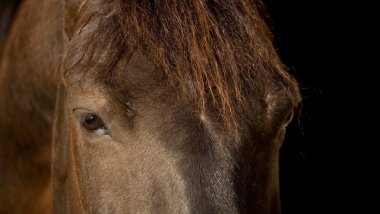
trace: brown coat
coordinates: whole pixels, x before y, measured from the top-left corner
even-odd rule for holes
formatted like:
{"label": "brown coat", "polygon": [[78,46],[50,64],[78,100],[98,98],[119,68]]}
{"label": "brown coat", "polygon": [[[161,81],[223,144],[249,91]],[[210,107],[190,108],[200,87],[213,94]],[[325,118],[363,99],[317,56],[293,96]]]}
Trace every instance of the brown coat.
{"label": "brown coat", "polygon": [[287,123],[300,100],[297,84],[280,61],[272,45],[270,33],[261,17],[262,4],[258,1],[217,1],[89,0],[24,0],[15,19],[6,44],[0,66],[0,169],[3,174],[0,178],[0,213],[33,213],[50,212],[53,200],[53,210],[58,213],[109,213],[280,213],[278,178],[278,156]]}

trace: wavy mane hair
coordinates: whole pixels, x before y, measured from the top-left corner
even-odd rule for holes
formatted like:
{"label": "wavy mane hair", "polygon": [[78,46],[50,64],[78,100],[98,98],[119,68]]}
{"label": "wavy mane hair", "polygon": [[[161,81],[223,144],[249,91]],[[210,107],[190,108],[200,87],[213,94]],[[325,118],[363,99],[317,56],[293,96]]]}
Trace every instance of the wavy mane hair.
{"label": "wavy mane hair", "polygon": [[[123,57],[130,55],[133,51],[141,51],[153,61],[157,71],[163,72],[165,79],[174,86],[180,87],[183,94],[190,95],[198,104],[200,110],[204,110],[209,105],[214,106],[223,117],[227,125],[237,126],[237,113],[246,106],[247,96],[252,96],[252,91],[263,91],[265,85],[269,82],[274,82],[287,91],[289,97],[293,104],[297,103],[297,85],[294,79],[287,73],[287,69],[281,62],[273,46],[271,34],[262,17],[264,7],[260,0],[198,0],[194,1],[162,0],[100,0],[98,7],[104,10],[83,14],[77,22],[67,22],[66,29],[78,24],[83,28],[94,18],[99,18],[97,27],[85,40],[85,44],[79,52],[83,53],[80,61],[76,64],[97,72],[97,76],[109,81],[116,79],[115,67]],[[85,1],[77,12],[80,14],[88,6]],[[74,36],[74,32],[67,32],[68,37]],[[105,56],[107,60],[100,60]]]}

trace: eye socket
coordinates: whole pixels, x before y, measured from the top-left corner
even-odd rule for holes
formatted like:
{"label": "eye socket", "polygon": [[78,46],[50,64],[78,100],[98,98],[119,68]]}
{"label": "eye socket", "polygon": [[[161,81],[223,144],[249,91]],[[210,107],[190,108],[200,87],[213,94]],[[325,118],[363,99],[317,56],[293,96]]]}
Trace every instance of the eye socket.
{"label": "eye socket", "polygon": [[105,124],[101,118],[95,114],[91,113],[88,113],[84,115],[81,120],[81,126],[85,129],[90,132],[94,132],[105,135],[109,133],[108,132],[106,125],[105,127]]}

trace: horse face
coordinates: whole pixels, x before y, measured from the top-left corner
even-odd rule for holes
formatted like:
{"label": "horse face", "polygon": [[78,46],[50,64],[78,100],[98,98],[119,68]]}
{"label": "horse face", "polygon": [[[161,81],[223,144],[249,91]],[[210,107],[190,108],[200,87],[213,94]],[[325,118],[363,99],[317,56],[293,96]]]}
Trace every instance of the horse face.
{"label": "horse face", "polygon": [[64,149],[67,160],[65,164],[67,168],[64,177],[69,177],[63,183],[56,182],[56,190],[65,190],[67,199],[62,199],[74,210],[86,210],[98,212],[125,212],[138,213],[152,212],[175,213],[208,213],[212,212],[225,213],[236,213],[246,211],[254,211],[262,213],[273,213],[279,211],[278,176],[278,152],[291,109],[283,95],[268,95],[264,103],[261,98],[250,99],[251,107],[242,111],[241,128],[238,139],[233,130],[229,130],[211,107],[204,112],[200,112],[192,100],[186,96],[181,97],[177,90],[164,81],[161,74],[155,71],[150,61],[141,54],[135,53],[124,63],[115,69],[125,69],[123,78],[118,78],[118,82],[109,87],[89,75],[73,74],[69,76],[63,97],[63,102],[59,105],[64,107],[56,113],[65,116],[56,120],[65,120],[64,125],[56,132],[65,132],[65,139],[57,139],[56,144],[65,144]]}
{"label": "horse face", "polygon": [[[191,95],[191,89],[187,92],[166,81],[165,75],[155,68],[153,61],[147,56],[137,51],[126,55],[114,68],[116,76],[104,78],[95,76],[92,72],[82,72],[68,71],[67,80],[60,90],[57,104],[55,126],[54,159],[55,210],[60,213],[70,210],[74,212],[129,213],[280,213],[278,181],[278,153],[285,131],[285,127],[291,118],[293,106],[283,89],[272,81],[264,81],[260,90],[253,90],[247,94],[247,104],[242,108],[235,106],[238,111],[237,118],[238,130],[233,129],[224,123],[223,118],[213,106],[209,105],[200,111],[198,103]],[[74,59],[66,59],[69,69],[75,62],[75,52],[81,45],[81,39],[93,26],[90,22],[86,27],[79,30],[66,29],[71,40],[68,45],[68,52]],[[108,61],[106,55],[99,60]],[[193,84],[183,82],[179,84]]]}

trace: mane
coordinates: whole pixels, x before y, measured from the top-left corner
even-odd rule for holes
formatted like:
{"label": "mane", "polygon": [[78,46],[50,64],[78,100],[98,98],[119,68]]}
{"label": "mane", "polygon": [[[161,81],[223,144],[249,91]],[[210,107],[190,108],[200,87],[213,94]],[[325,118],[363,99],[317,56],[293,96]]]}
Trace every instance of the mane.
{"label": "mane", "polygon": [[[95,16],[100,18],[98,28],[88,38],[82,62],[97,64],[96,72],[103,78],[110,80],[115,76],[113,69],[121,58],[132,51],[141,51],[152,59],[158,71],[162,71],[169,83],[175,86],[179,86],[184,94],[190,94],[196,101],[201,111],[209,105],[213,105],[220,112],[227,124],[236,125],[237,112],[246,105],[246,97],[252,95],[252,91],[263,90],[263,82],[272,81],[284,88],[292,102],[296,103],[297,84],[286,71],[286,67],[282,64],[273,46],[271,34],[261,16],[263,5],[259,0],[203,0],[191,1],[161,0],[101,0],[103,10],[93,14],[88,14],[86,18],[81,21],[82,27]],[[99,59],[106,55],[107,60],[99,64]]]}

